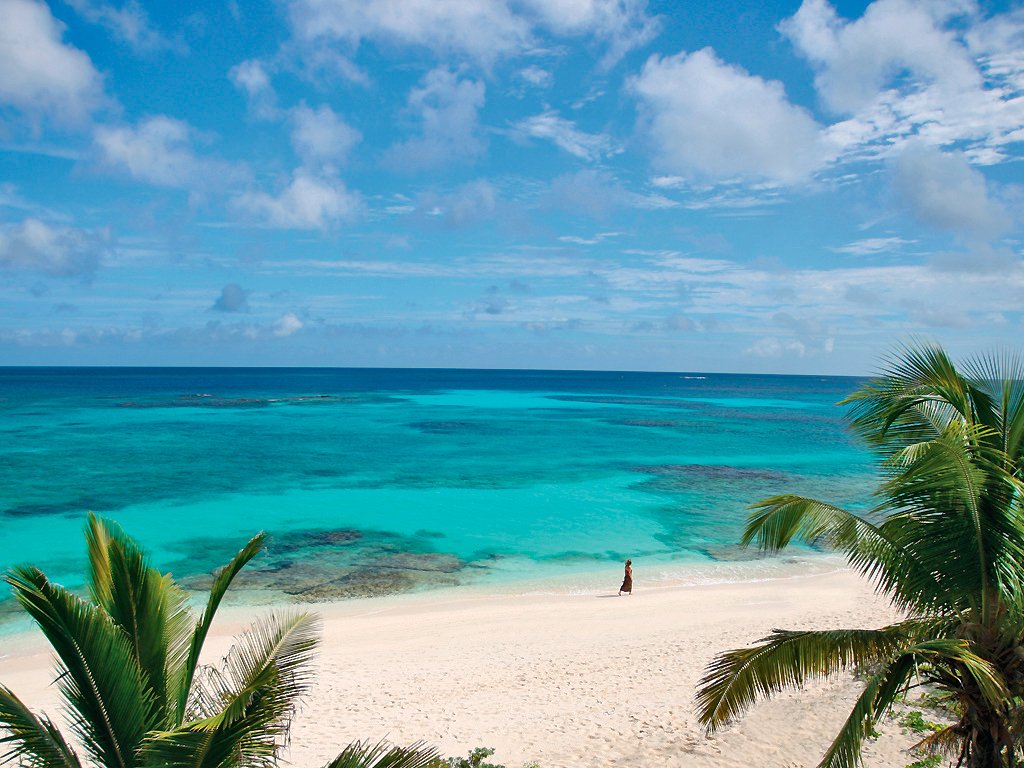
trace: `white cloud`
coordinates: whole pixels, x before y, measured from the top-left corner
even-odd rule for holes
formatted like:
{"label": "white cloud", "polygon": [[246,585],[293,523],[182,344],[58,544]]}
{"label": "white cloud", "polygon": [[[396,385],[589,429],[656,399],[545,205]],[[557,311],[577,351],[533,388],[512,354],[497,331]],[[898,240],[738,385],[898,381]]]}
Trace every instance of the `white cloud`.
{"label": "white cloud", "polygon": [[860,19],[851,22],[840,18],[827,0],[805,0],[796,14],[782,23],[779,28],[816,67],[815,85],[826,105],[836,112],[850,114],[869,104],[884,86],[897,76],[925,80],[954,93],[980,86],[981,78],[965,47],[958,43],[953,32],[942,28],[945,22],[961,14],[968,7],[961,3],[909,0],[879,0],[869,5]]}
{"label": "white cloud", "polygon": [[530,39],[529,24],[511,12],[504,0],[332,0],[293,0],[289,7],[289,19],[296,36],[306,41],[339,39],[355,50],[365,38],[384,44],[425,47],[438,53],[457,53],[485,63],[493,61],[497,57],[523,48]]}
{"label": "white cloud", "polygon": [[238,176],[238,171],[224,162],[198,156],[192,145],[194,132],[187,123],[164,116],[156,116],[142,120],[137,126],[100,127],[95,130],[95,142],[100,151],[102,162],[111,167],[125,171],[133,178],[159,186],[186,188],[215,185]]}
{"label": "white cloud", "polygon": [[264,63],[257,59],[244,60],[229,71],[229,78],[234,85],[246,94],[248,107],[252,114],[261,119],[274,119],[278,116],[277,98],[268,72]]}
{"label": "white cloud", "polygon": [[8,103],[34,119],[47,115],[58,121],[76,122],[85,119],[102,101],[102,82],[88,55],[82,51],[62,42],[64,25],[56,20],[45,3],[32,0],[3,0],[3,22],[0,29],[0,103]]}
{"label": "white cloud", "polygon": [[796,339],[781,339],[773,336],[760,338],[753,344],[744,350],[744,354],[761,358],[804,357],[808,351],[806,345]]}
{"label": "white cloud", "polygon": [[422,124],[421,135],[392,147],[387,152],[386,161],[398,170],[418,170],[437,166],[450,161],[465,161],[474,159],[484,152],[486,145],[479,131],[478,114],[485,101],[484,82],[460,78],[445,67],[438,67],[426,74],[421,85],[411,91],[408,101],[410,111],[418,117]]}
{"label": "white cloud", "polygon": [[291,60],[290,64],[306,79],[317,85],[323,85],[323,78],[330,80],[340,77],[348,82],[366,87],[371,86],[371,78],[367,71],[355,64],[351,57],[334,49],[329,41],[324,40],[308,41],[293,41],[286,44],[283,49]]}
{"label": "white cloud", "polygon": [[553,81],[553,76],[551,72],[535,65],[531,65],[522,69],[517,73],[519,78],[528,83],[537,87],[545,88],[551,85]]}
{"label": "white cloud", "polygon": [[553,111],[548,111],[541,114],[526,118],[515,125],[514,129],[518,134],[534,138],[549,140],[565,151],[579,158],[594,162],[612,151],[612,141],[604,134],[591,134],[579,130],[572,121],[563,118]]}
{"label": "white cloud", "polygon": [[894,188],[898,198],[919,221],[934,228],[950,231],[966,237],[989,239],[1005,232],[1011,224],[1011,219],[1005,207],[990,195],[987,182],[982,173],[972,167],[962,155],[944,152],[919,144],[911,144],[894,160]]}
{"label": "white cloud", "polygon": [[645,44],[655,37],[660,29],[659,20],[646,13],[647,0],[523,0],[524,5],[536,16],[541,24],[556,34],[569,36],[592,35],[609,42],[609,50],[602,59],[601,66],[607,68],[616,63],[626,53]]}
{"label": "white cloud", "polygon": [[94,0],[67,0],[68,4],[80,15],[88,21],[104,27],[119,41],[126,44],[136,52],[141,53],[162,50],[170,50],[185,51],[183,42],[171,39],[152,26],[145,9],[135,0],[128,0],[120,5]]}
{"label": "white cloud", "polygon": [[573,37],[590,36],[607,43],[608,49],[599,64],[606,69],[616,63],[625,53],[650,41],[660,29],[659,19],[646,13],[647,0],[290,0],[289,19],[296,37],[307,44],[319,44],[325,41],[340,42],[353,53],[365,39],[381,45],[423,47],[441,56],[458,55],[489,66],[502,57],[522,54],[537,46],[536,32],[542,28],[558,36]]}
{"label": "white cloud", "polygon": [[84,230],[61,226],[51,226],[37,219],[29,218],[19,224],[0,230],[0,270],[10,272],[39,273],[53,277],[79,278],[87,280],[92,277],[110,245],[110,232]]}
{"label": "white cloud", "polygon": [[791,183],[805,179],[828,159],[819,126],[807,111],[790,103],[780,82],[765,80],[719,60],[710,48],[688,54],[684,52],[671,57],[651,56],[632,86],[641,100],[648,131],[654,146],[656,164],[664,171],[716,181],[739,179]]}
{"label": "white cloud", "polygon": [[949,0],[875,0],[858,20],[841,19],[826,0],[806,0],[796,14],[779,26],[815,68],[815,86],[824,105],[835,113],[850,116],[827,129],[828,140],[846,160],[890,156],[911,137],[934,146],[958,146],[975,162],[989,164],[1006,161],[1008,145],[1024,140],[1024,12],[1010,12],[982,20],[974,3]]}
{"label": "white cloud", "polygon": [[289,312],[281,316],[273,325],[273,332],[276,337],[286,337],[295,333],[303,328],[304,324],[300,318],[293,313]]}
{"label": "white cloud", "polygon": [[304,104],[291,110],[290,116],[292,124],[291,142],[297,153],[308,166],[322,163],[330,165],[344,163],[350,151],[362,138],[361,133],[347,124],[327,104],[313,109]]}
{"label": "white cloud", "polygon": [[844,245],[830,248],[833,252],[855,255],[871,255],[883,253],[898,253],[904,245],[912,244],[917,241],[892,236],[886,237],[864,238]]}
{"label": "white cloud", "polygon": [[240,214],[251,216],[271,227],[286,229],[325,229],[334,224],[352,221],[358,216],[362,208],[362,201],[358,194],[347,190],[343,182],[332,178],[318,178],[305,169],[297,169],[290,182],[276,197],[263,192],[250,192],[237,196],[231,203]]}

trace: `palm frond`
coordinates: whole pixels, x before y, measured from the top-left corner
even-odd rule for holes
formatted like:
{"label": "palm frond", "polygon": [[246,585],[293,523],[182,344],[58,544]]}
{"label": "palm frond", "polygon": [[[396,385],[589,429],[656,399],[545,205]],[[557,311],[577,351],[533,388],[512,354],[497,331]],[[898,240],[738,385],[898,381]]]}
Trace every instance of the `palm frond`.
{"label": "palm frond", "polygon": [[820,762],[818,768],[857,768],[861,763],[862,744],[880,717],[890,708],[904,688],[915,669],[913,654],[903,654],[886,665],[870,678],[846,720]]}
{"label": "palm frond", "polygon": [[998,711],[1002,710],[1010,700],[1010,693],[1002,676],[992,663],[975,653],[967,641],[956,638],[935,638],[921,641],[907,652],[918,656],[920,660],[935,664],[954,662],[965,671],[967,678],[973,681],[987,705]]}
{"label": "palm frond", "polygon": [[986,423],[983,419],[990,409],[987,395],[963,377],[947,354],[938,345],[918,344],[898,348],[888,360],[887,369],[879,376],[843,400],[841,404],[850,405],[851,427],[881,454],[887,456],[910,444],[935,439],[951,422]]}
{"label": "palm frond", "polygon": [[938,438],[915,446],[912,453],[901,452],[889,464],[895,471],[878,493],[885,499],[881,509],[890,513],[879,529],[918,561],[932,563],[938,580],[944,587],[948,604],[970,604],[981,609],[991,599],[990,584],[997,583],[1001,600],[1019,600],[1024,561],[1024,519],[1014,511],[1014,501],[1021,493],[1020,481],[1004,470],[1005,458],[1001,450],[988,443],[993,433],[989,427],[953,424]]}
{"label": "palm frond", "polygon": [[421,741],[405,747],[390,745],[382,740],[376,744],[356,742],[349,745],[333,760],[323,768],[425,768],[433,763],[438,757],[436,749],[427,746]]}
{"label": "palm frond", "polygon": [[14,761],[27,768],[81,768],[78,758],[51,721],[44,716],[36,716],[7,688],[0,684],[0,749],[6,748],[7,752],[0,752],[0,766]]}
{"label": "palm frond", "polygon": [[929,734],[911,747],[912,749],[933,754],[939,754],[949,757],[955,756],[960,751],[962,736],[955,724]]}
{"label": "palm frond", "polygon": [[963,368],[978,389],[985,391],[996,405],[996,416],[993,420],[1001,438],[1001,448],[1007,456],[1010,467],[1019,467],[1024,456],[1024,358],[1014,353],[1005,353],[981,356],[967,362]]}
{"label": "palm frond", "polygon": [[318,620],[309,614],[298,614],[282,618],[271,617],[258,623],[243,635],[225,660],[225,669],[217,678],[221,689],[206,695],[219,703],[219,711],[212,716],[186,723],[179,728],[151,735],[142,750],[146,760],[163,765],[190,765],[194,768],[215,768],[231,757],[248,766],[273,766],[286,736],[291,715],[298,698],[304,691],[310,679],[309,665],[317,640]]}
{"label": "palm frond", "polygon": [[267,536],[261,532],[253,537],[216,576],[209,594],[206,607],[195,628],[191,641],[180,684],[177,705],[177,718],[179,723],[184,719],[189,695],[201,652],[214,617],[227,590],[236,576],[247,563],[260,552]]}
{"label": "palm frond", "polygon": [[928,610],[944,602],[944,591],[933,569],[888,533],[884,525],[878,526],[866,519],[834,505],[797,495],[778,495],[753,504],[741,542],[745,546],[755,541],[763,551],[777,552],[796,539],[812,544],[824,544],[846,554],[850,564],[892,598],[899,608]]}
{"label": "palm frond", "polygon": [[753,647],[729,651],[718,656],[709,664],[699,685],[697,695],[698,721],[710,732],[728,723],[745,710],[759,697],[766,698],[786,688],[799,687],[809,679],[827,676],[841,670],[894,657],[913,644],[926,626],[918,622],[904,622],[875,630],[775,631]]}
{"label": "palm frond", "polygon": [[[272,615],[257,622],[249,628],[235,644],[225,659],[222,679],[227,687],[222,692],[225,698],[234,701],[244,699],[247,690],[254,690],[263,684],[267,670],[273,670],[283,700],[294,701],[304,693],[312,679],[311,661],[318,641],[319,620],[315,615],[303,613],[282,616]],[[229,707],[223,716],[230,719]]]}
{"label": "palm frond", "polygon": [[134,754],[151,722],[154,702],[151,692],[146,689],[129,640],[101,609],[85,602],[59,585],[52,584],[39,569],[21,567],[13,570],[6,578],[20,604],[35,621],[57,654],[62,672],[58,680],[60,691],[71,707],[70,715],[76,732],[86,749],[96,760],[109,768],[128,768],[134,764]]}
{"label": "palm frond", "polygon": [[158,706],[153,709],[154,720],[148,729],[164,728],[172,724],[179,692],[174,686],[180,685],[189,641],[191,637],[191,618],[187,609],[186,596],[171,580],[149,565],[144,554],[135,542],[116,525],[90,514],[87,532],[92,583],[90,588],[94,599],[128,637],[145,686],[151,691]]}

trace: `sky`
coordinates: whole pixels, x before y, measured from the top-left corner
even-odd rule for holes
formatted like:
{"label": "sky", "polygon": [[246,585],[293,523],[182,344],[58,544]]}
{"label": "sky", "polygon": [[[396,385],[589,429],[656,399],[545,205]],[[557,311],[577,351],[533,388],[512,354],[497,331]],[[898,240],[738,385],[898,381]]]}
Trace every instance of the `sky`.
{"label": "sky", "polygon": [[1019,348],[1024,328],[1024,3],[959,0],[792,1],[682,0],[200,0],[184,3],[95,0],[0,0],[0,365],[257,365],[528,368],[868,374],[900,343],[937,340],[957,356]]}

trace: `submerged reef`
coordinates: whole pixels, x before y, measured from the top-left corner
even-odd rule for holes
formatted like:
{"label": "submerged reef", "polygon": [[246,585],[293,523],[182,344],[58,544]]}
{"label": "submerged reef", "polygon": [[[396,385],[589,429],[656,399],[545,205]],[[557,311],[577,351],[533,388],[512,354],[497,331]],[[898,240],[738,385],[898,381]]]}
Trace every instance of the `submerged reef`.
{"label": "submerged reef", "polygon": [[762,468],[749,468],[715,464],[704,465],[698,464],[666,464],[664,465],[645,465],[629,467],[631,471],[647,475],[648,478],[635,484],[635,489],[657,493],[682,493],[691,492],[696,488],[702,488],[707,492],[709,482],[715,484],[748,483],[752,481],[766,482],[770,484],[783,483],[789,479],[789,475],[781,471]]}
{"label": "submerged reef", "polygon": [[[438,532],[421,531],[412,536],[383,531],[369,531],[343,528],[331,530],[309,530],[293,531],[270,537],[265,555],[256,559],[237,577],[236,586],[241,590],[283,594],[298,602],[310,602],[380,596],[440,586],[451,586],[463,583],[466,572],[486,567],[479,563],[469,563],[449,553],[437,551],[434,546],[441,536]],[[179,562],[180,571],[195,570],[196,560],[217,562],[239,542],[220,539],[193,539],[181,545],[191,556]],[[187,576],[180,579],[189,589],[208,590],[214,575],[211,571],[203,574]]]}

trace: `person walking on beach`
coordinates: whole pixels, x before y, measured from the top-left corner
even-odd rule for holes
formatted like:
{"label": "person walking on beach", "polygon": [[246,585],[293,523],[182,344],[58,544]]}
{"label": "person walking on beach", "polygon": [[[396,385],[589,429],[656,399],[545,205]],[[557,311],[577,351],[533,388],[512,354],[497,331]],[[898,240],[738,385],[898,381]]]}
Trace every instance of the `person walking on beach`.
{"label": "person walking on beach", "polygon": [[631,559],[626,559],[625,564],[624,579],[619,590],[619,597],[624,591],[631,596],[632,588],[632,578]]}

